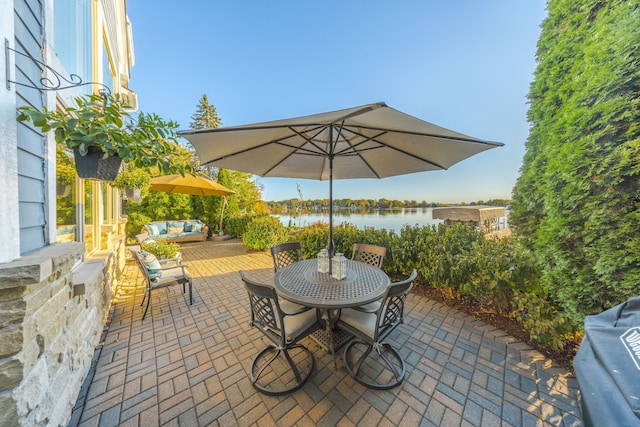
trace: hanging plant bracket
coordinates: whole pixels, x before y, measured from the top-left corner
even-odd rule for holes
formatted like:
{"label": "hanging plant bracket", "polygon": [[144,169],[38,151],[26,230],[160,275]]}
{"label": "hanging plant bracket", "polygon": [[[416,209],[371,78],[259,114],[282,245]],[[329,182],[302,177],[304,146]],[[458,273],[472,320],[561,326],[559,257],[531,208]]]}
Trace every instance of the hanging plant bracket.
{"label": "hanging plant bracket", "polygon": [[[67,77],[50,66],[39,60],[23,52],[21,52],[10,47],[9,40],[5,38],[5,54],[6,76],[6,86],[9,91],[11,88],[11,83],[22,86],[36,89],[40,91],[54,91],[67,89],[90,85],[103,86],[98,92],[102,94],[111,94],[111,89],[106,85],[99,82],[84,82],[81,77],[76,74],[71,74]],[[10,80],[11,72],[11,51],[15,54],[29,59],[42,71],[46,69],[50,72],[50,76],[40,78],[39,82],[41,86],[29,83],[22,83],[14,80]]]}

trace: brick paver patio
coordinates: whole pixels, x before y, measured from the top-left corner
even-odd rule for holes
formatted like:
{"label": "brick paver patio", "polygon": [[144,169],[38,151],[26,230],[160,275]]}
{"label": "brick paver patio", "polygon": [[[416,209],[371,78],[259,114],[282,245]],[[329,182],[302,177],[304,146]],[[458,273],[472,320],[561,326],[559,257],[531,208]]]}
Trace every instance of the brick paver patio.
{"label": "brick paver patio", "polygon": [[461,312],[414,294],[407,298],[404,323],[389,337],[407,361],[407,375],[402,385],[389,391],[374,391],[356,383],[347,373],[340,360],[336,371],[330,355],[308,338],[302,342],[313,351],[316,361],[315,372],[302,389],[282,398],[261,395],[251,386],[248,375],[252,358],[266,344],[260,332],[248,326],[250,318],[248,299],[238,273],[241,269],[257,281],[270,282],[273,276],[272,260],[268,253],[248,251],[239,240],[182,246],[183,258],[194,278],[194,303],[191,307],[178,286],[155,292],[148,317],[141,323],[143,287],[142,279],[134,262],[127,263],[124,282],[114,305],[112,317],[90,386],[81,393],[71,424],[83,426],[152,426],[159,425],[192,426],[276,425],[365,426],[582,426],[577,401],[577,382],[568,372],[525,344],[497,329]]}

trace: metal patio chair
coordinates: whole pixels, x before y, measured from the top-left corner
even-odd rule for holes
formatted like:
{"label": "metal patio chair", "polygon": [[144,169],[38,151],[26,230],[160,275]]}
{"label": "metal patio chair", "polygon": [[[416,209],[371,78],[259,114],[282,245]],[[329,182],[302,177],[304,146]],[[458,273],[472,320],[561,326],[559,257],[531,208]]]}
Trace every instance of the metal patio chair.
{"label": "metal patio chair", "polygon": [[405,299],[417,275],[415,268],[410,277],[403,281],[391,284],[375,310],[369,310],[365,311],[363,307],[342,309],[337,326],[355,335],[356,338],[347,344],[344,351],[344,360],[345,366],[350,375],[358,382],[368,387],[376,389],[388,389],[399,385],[405,377],[405,363],[402,357],[385,339],[399,324],[403,323],[403,313]]}
{"label": "metal patio chair", "polygon": [[311,375],[315,362],[312,352],[297,342],[321,327],[316,309],[279,300],[275,289],[271,286],[256,282],[248,278],[240,271],[241,277],[248,294],[251,308],[251,319],[250,326],[255,326],[272,342],[256,355],[252,363],[250,376],[253,386],[259,391],[265,394],[277,396],[293,392],[303,386]]}
{"label": "metal patio chair", "polygon": [[189,284],[189,305],[193,304],[192,288],[193,284],[192,278],[187,269],[187,265],[181,264],[169,266],[162,266],[162,261],[158,261],[161,268],[150,268],[145,261],[143,251],[132,251],[137,264],[140,270],[143,274],[145,278],[145,293],[141,305],[146,304],[142,318],[143,321],[146,316],[147,312],[151,304],[151,294],[158,289],[165,288],[174,285],[178,285],[182,284],[184,294],[186,291],[186,285]]}

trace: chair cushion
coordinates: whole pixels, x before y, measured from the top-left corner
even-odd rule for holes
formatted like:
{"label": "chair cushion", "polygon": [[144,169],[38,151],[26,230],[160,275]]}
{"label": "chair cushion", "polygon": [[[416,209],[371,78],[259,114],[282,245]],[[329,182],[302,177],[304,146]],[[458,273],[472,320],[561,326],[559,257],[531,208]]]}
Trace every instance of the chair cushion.
{"label": "chair cushion", "polygon": [[297,315],[289,316],[285,316],[284,320],[286,335],[286,342],[292,342],[304,331],[312,326],[317,320],[316,310],[312,309]]}
{"label": "chair cushion", "polygon": [[296,312],[300,310],[305,307],[305,306],[295,303],[292,302],[285,299],[279,299],[279,304],[283,312],[288,313]]}
{"label": "chair cushion", "polygon": [[373,339],[375,332],[377,313],[367,313],[349,308],[341,310],[340,321],[341,321],[354,327]]}
{"label": "chair cushion", "polygon": [[145,251],[140,251],[140,255],[142,256],[142,260],[149,273],[149,278],[152,280],[156,280],[162,277],[161,265],[159,261],[157,260],[156,256],[152,254]]}

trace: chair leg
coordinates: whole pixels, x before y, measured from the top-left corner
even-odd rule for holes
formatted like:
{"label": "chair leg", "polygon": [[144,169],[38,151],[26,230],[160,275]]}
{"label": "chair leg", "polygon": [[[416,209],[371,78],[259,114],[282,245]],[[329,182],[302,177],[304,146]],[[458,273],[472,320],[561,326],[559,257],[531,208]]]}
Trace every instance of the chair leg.
{"label": "chair leg", "polygon": [[145,292],[145,296],[143,299],[143,304],[146,297],[146,304],[144,312],[141,320],[143,321],[145,318],[150,305],[151,299],[151,290],[149,289]]}
{"label": "chair leg", "polygon": [[[252,363],[250,376],[252,384],[257,390],[265,394],[275,396],[287,394],[297,390],[303,386],[311,375],[315,362],[312,353],[302,345],[298,344],[286,349],[279,348],[273,345],[269,345],[259,353],[254,359]],[[302,370],[298,367],[289,353],[289,351],[296,348],[300,348],[306,357],[305,361],[307,364]],[[310,363],[306,362],[306,359],[310,359]],[[293,373],[293,378],[291,378],[291,373]]]}
{"label": "chair leg", "polygon": [[[389,343],[368,343],[359,339],[355,339],[348,343],[344,351],[344,361],[345,367],[349,373],[357,382],[371,388],[383,390],[392,388],[398,385],[403,381],[406,371],[405,362],[399,353]],[[375,356],[384,363],[383,369],[392,373],[393,379],[383,382],[376,382],[375,379],[383,376],[375,366],[381,364],[380,360],[374,360]],[[350,362],[351,358],[351,351],[357,345],[366,346],[366,348],[360,357],[353,363]]]}

